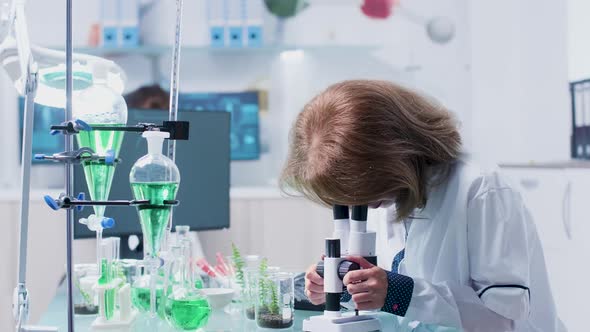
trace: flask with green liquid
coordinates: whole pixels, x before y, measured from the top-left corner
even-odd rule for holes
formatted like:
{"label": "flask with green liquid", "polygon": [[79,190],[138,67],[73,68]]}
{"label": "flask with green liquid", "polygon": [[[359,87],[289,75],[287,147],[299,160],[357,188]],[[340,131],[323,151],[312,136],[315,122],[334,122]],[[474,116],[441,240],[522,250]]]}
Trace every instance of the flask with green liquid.
{"label": "flask with green liquid", "polygon": [[147,141],[149,153],[137,160],[132,169],[129,176],[131,188],[135,199],[150,201],[146,204],[142,204],[137,206],[140,221],[145,244],[144,248],[145,252],[144,263],[150,275],[150,312],[152,317],[156,316],[157,310],[156,306],[158,269],[162,263],[158,257],[160,250],[160,244],[170,217],[172,206],[171,202],[175,200],[180,181],[180,175],[177,167],[172,160],[162,154],[163,140],[169,137],[169,133],[157,131],[147,131],[142,135]]}
{"label": "flask with green liquid", "polygon": [[169,278],[170,286],[165,287],[166,293],[164,303],[164,310],[166,319],[170,325],[176,329],[187,331],[193,331],[204,327],[208,322],[211,312],[211,308],[205,295],[195,286],[193,269],[191,262],[191,249],[190,242],[181,240],[179,245],[171,247],[175,258],[170,267]]}

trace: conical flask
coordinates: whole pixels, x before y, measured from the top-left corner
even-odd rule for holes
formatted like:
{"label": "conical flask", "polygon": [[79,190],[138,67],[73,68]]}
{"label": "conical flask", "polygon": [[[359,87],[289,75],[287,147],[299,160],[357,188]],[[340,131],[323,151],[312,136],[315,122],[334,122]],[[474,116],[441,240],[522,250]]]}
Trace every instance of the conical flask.
{"label": "conical flask", "polygon": [[182,241],[180,248],[180,256],[178,246],[173,246],[172,249],[175,254],[175,259],[170,266],[169,277],[166,281],[170,284],[165,288],[165,306],[164,310],[166,319],[171,326],[178,330],[189,331],[194,331],[203,327],[207,324],[211,312],[211,308],[206,296],[200,290],[195,287],[193,276],[190,241]]}
{"label": "conical flask", "polygon": [[149,200],[149,204],[139,205],[137,206],[145,244],[144,248],[147,256],[156,257],[160,250],[160,243],[169,220],[172,205],[165,202],[175,200],[180,181],[179,170],[172,160],[162,154],[162,147],[164,139],[169,137],[169,133],[157,131],[148,131],[143,133],[143,137],[148,141],[148,154],[139,159],[134,165],[130,173],[130,183],[135,200]]}
{"label": "conical flask", "polygon": [[[96,63],[93,67],[93,85],[79,92],[74,102],[73,113],[74,118],[84,121],[93,128],[98,128],[102,126],[125,126],[127,121],[127,106],[122,96],[107,86],[108,68],[104,64]],[[108,165],[103,161],[85,161],[83,165],[89,193],[92,200],[108,200],[110,190],[115,169],[115,164]],[[78,148],[88,147],[101,157],[112,153],[116,159],[118,156],[124,135],[124,131],[108,131],[93,130],[89,131],[81,131],[77,136]],[[94,206],[94,210],[97,217],[104,217],[105,206]]]}

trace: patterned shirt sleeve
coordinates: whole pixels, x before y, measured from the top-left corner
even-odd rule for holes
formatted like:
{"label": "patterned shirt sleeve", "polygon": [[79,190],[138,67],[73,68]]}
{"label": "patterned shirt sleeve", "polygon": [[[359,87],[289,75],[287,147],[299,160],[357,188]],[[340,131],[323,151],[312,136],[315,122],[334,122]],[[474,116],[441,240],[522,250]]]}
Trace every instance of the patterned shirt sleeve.
{"label": "patterned shirt sleeve", "polygon": [[407,276],[387,271],[388,279],[388,288],[385,303],[381,310],[399,316],[403,317],[406,313],[411,301],[414,285],[413,279]]}

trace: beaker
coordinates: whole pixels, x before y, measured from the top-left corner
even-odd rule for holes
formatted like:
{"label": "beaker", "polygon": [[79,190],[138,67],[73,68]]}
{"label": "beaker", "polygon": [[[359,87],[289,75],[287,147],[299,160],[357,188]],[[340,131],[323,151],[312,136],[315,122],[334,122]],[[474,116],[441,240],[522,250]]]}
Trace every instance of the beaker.
{"label": "beaker", "polygon": [[284,272],[259,273],[259,285],[257,289],[256,314],[256,322],[258,327],[270,329],[282,329],[289,328],[293,325],[294,315],[294,277],[292,273]]}
{"label": "beaker", "polygon": [[96,264],[76,264],[74,267],[73,279],[74,287],[74,295],[73,299],[74,303],[74,313],[77,315],[97,315],[99,310],[95,289],[94,291],[94,286],[98,281],[99,276]]}

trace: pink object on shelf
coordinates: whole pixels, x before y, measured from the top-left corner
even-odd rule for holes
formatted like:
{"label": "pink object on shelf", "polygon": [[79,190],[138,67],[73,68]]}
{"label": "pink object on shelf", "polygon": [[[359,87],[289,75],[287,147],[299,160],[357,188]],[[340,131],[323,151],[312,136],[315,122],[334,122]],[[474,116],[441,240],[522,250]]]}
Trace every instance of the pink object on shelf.
{"label": "pink object on shelf", "polygon": [[230,270],[229,266],[225,261],[222,254],[219,252],[217,252],[216,257],[217,263],[224,272],[224,275],[230,275]]}
{"label": "pink object on shelf", "polygon": [[387,19],[393,12],[393,7],[397,4],[398,0],[365,0],[361,8],[362,12],[367,16],[371,18],[380,19]]}
{"label": "pink object on shelf", "polygon": [[217,278],[217,274],[216,273],[211,267],[209,263],[203,258],[202,258],[198,260],[197,261],[196,263],[199,268],[209,276],[213,278]]}

